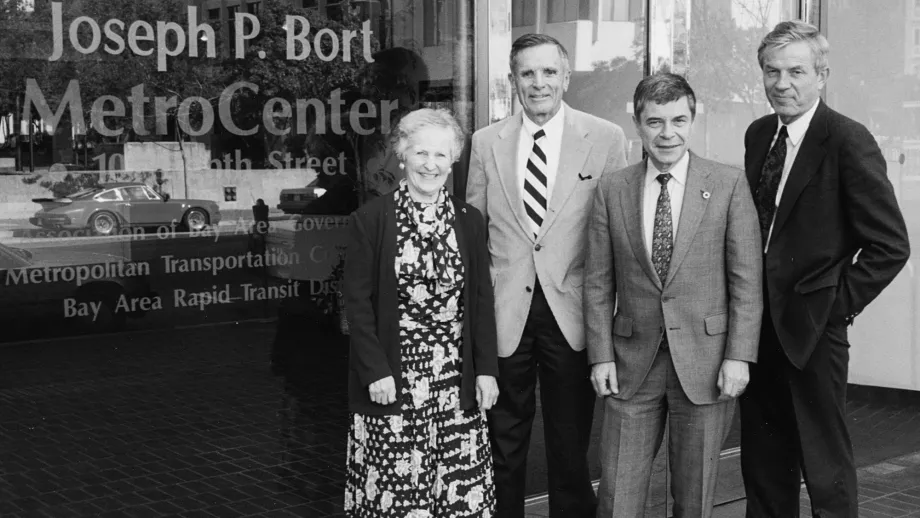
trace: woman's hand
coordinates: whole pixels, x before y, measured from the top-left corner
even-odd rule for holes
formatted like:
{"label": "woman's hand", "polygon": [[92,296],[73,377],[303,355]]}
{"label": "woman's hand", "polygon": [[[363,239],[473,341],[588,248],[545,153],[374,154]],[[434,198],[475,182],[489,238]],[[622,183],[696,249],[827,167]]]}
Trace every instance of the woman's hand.
{"label": "woman's hand", "polygon": [[395,382],[393,376],[388,376],[370,384],[368,389],[371,400],[375,403],[382,405],[388,405],[394,403],[396,400],[396,395]]}
{"label": "woman's hand", "polygon": [[481,375],[476,377],[476,395],[477,401],[481,410],[489,410],[496,402],[498,397],[499,391],[496,378],[493,376]]}

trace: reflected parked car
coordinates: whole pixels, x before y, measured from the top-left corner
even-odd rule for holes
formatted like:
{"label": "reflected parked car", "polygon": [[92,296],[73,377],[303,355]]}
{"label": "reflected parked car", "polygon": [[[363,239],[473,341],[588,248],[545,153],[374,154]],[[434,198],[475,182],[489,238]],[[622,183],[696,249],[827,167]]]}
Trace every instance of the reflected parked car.
{"label": "reflected parked car", "polygon": [[321,197],[326,193],[326,189],[318,186],[316,179],[307,186],[300,188],[292,188],[282,189],[279,198],[280,203],[276,206],[286,214],[302,214],[310,203]]}
{"label": "reflected parked car", "polygon": [[31,200],[43,206],[29,220],[32,225],[48,229],[89,229],[92,233],[103,236],[116,234],[120,227],[141,227],[176,223],[184,229],[197,231],[220,222],[219,205],[215,201],[190,199],[172,199],[167,195],[161,195],[143,183],[126,182],[104,184],[100,187],[84,190],[64,198],[38,198]]}
{"label": "reflected parked car", "polygon": [[[143,266],[126,260],[124,256],[76,247],[44,247],[27,250],[0,244],[0,323],[6,331],[2,339],[31,338],[44,332],[53,332],[61,323],[74,324],[80,331],[99,332],[119,330],[124,326],[128,317],[138,318],[145,314],[144,310],[124,311],[119,309],[119,301],[124,306],[134,299],[153,296],[149,283],[148,273]],[[17,331],[22,336],[12,337]]]}

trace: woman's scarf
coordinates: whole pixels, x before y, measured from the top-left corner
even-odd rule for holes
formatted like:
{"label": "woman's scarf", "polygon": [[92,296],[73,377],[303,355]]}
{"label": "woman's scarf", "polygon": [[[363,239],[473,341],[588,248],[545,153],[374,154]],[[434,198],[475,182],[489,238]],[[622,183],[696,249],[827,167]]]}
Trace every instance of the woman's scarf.
{"label": "woman's scarf", "polygon": [[[401,257],[402,262],[414,262],[418,267],[417,275],[426,281],[431,292],[441,292],[455,284],[455,266],[451,258],[456,260],[457,256],[451,253],[452,249],[456,250],[457,245],[453,227],[455,219],[454,208],[448,197],[446,190],[442,187],[435,202],[431,203],[421,203],[413,200],[408,190],[406,181],[402,180],[396,193],[397,209],[405,216],[404,220],[411,226],[412,242],[418,253],[416,257]],[[403,256],[407,255],[404,249]],[[415,256],[415,252],[409,254]]]}

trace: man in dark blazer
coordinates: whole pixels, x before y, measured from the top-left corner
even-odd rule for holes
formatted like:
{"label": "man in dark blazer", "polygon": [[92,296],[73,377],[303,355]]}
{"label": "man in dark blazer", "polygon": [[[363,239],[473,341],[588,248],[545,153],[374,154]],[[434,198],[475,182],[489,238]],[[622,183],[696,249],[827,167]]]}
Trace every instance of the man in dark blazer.
{"label": "man in dark blazer", "polygon": [[751,381],[740,403],[742,428],[741,454],[748,517],[799,517],[800,472],[804,476],[815,516],[857,518],[857,483],[851,443],[846,424],[846,391],[848,364],[847,325],[893,280],[909,258],[907,230],[886,172],[886,163],[872,134],[862,125],[832,110],[818,98],[828,76],[828,42],[814,26],[795,21],[779,23],[763,40],[757,52],[767,97],[776,112],[752,123],[745,136],[745,167],[759,215],[764,246],[764,310],[758,363],[751,368]]}

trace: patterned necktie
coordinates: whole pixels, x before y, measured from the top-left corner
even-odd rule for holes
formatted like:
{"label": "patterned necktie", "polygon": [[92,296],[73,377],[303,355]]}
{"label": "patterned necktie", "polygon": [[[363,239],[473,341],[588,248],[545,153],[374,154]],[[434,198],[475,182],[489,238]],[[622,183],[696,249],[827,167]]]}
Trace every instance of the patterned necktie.
{"label": "patterned necktie", "polygon": [[759,218],[762,235],[762,246],[766,247],[776,208],[776,198],[785,163],[787,148],[786,139],[788,135],[786,126],[782,125],[775,143],[767,155],[754,196],[755,203]]}
{"label": "patterned necktie", "polygon": [[668,272],[673,246],[673,231],[670,198],[667,189],[667,183],[673,177],[667,173],[657,175],[657,180],[661,185],[660,193],[657,202],[655,215],[652,248],[652,261],[660,280],[664,284]]}
{"label": "patterned necktie", "polygon": [[545,137],[545,131],[541,129],[535,133],[533,137],[534,141],[532,150],[527,162],[524,186],[525,195],[524,196],[525,208],[530,220],[531,228],[536,239],[545,216],[547,204],[547,179],[545,173],[547,162],[546,156],[538,142]]}

